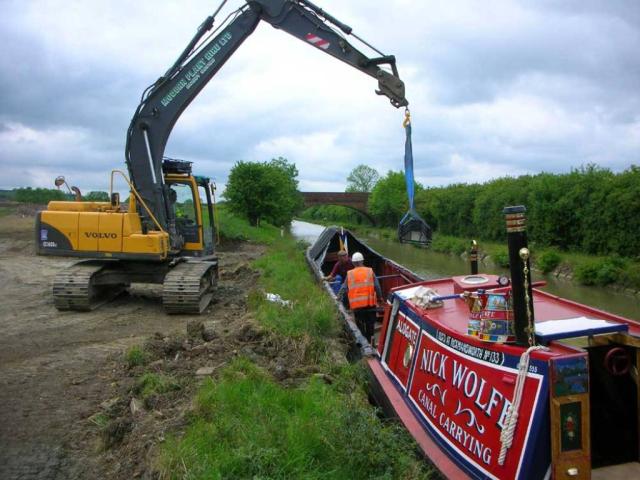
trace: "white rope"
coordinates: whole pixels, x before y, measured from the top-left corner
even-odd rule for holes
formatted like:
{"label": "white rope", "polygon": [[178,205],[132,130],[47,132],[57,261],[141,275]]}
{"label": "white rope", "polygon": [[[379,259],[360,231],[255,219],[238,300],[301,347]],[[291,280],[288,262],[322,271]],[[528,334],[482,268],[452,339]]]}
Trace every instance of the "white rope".
{"label": "white rope", "polygon": [[513,401],[507,413],[505,425],[500,435],[501,447],[498,462],[499,465],[503,466],[506,456],[507,450],[511,447],[518,418],[522,394],[528,371],[530,354],[533,351],[547,348],[543,346],[531,346],[521,355],[518,367],[518,374]]}

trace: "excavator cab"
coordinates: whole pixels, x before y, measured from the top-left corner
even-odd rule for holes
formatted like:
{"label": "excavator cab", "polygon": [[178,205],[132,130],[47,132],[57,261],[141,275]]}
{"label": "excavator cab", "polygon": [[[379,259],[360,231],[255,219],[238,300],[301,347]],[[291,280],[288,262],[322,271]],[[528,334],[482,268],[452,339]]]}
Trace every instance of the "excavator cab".
{"label": "excavator cab", "polygon": [[208,256],[214,253],[215,226],[211,190],[211,183],[209,177],[193,176],[191,172],[191,162],[173,159],[164,159],[163,168],[168,207],[170,210],[169,217],[174,219],[176,232],[183,239],[182,254],[190,256]]}

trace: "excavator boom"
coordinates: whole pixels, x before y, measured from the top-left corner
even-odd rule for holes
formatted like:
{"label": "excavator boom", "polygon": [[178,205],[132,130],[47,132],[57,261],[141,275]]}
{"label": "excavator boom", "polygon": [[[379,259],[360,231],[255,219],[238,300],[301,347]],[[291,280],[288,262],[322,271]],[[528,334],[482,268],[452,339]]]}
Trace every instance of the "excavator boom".
{"label": "excavator boom", "polygon": [[[173,127],[184,110],[252,32],[261,20],[284,31],[378,80],[378,94],[387,96],[394,107],[408,106],[404,91],[404,84],[398,75],[394,57],[382,55],[374,58],[369,58],[349,43],[342,34],[352,34],[352,29],[309,1],[303,0],[247,0],[246,4],[237,11],[233,20],[219,28],[216,35],[209,34],[214,24],[213,16],[207,17],[183,52],[169,70],[146,90],[129,126],[126,147],[126,162],[132,182],[144,201],[158,221],[169,234],[172,247],[179,249],[179,236],[176,230],[174,214],[168,201],[169,195],[168,188],[163,181],[162,163],[166,144]],[[147,212],[140,210],[143,223],[152,226]],[[391,71],[383,70],[380,65],[389,65]]]}

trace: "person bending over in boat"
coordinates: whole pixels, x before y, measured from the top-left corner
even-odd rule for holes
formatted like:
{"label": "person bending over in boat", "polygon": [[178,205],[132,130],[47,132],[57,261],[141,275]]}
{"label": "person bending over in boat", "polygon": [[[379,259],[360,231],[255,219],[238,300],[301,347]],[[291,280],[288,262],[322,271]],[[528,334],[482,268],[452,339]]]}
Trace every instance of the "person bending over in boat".
{"label": "person bending over in boat", "polygon": [[355,252],[352,257],[354,268],[347,272],[347,280],[343,285],[337,295],[340,301],[346,292],[349,303],[349,307],[353,312],[357,326],[370,344],[374,333],[376,317],[377,298],[382,296],[380,285],[372,269],[364,266],[364,256],[359,252]]}
{"label": "person bending over in boat", "polygon": [[345,278],[348,271],[354,268],[354,264],[352,262],[349,258],[347,252],[344,250],[340,250],[338,253],[338,260],[335,264],[332,270],[328,276],[322,278],[327,281],[332,282],[339,276],[341,280]]}

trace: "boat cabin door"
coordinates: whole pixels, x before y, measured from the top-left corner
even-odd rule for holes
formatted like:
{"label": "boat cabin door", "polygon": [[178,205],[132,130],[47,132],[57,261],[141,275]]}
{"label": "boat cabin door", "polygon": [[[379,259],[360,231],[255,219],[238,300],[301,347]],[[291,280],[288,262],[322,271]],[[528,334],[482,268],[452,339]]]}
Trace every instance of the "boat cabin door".
{"label": "boat cabin door", "polygon": [[627,480],[640,477],[640,415],[640,383],[638,374],[640,363],[640,342],[626,334],[617,333],[613,335],[600,335],[584,339],[583,352],[551,360],[551,419],[553,470],[552,479],[586,478],[614,480]]}
{"label": "boat cabin door", "polygon": [[[591,461],[593,472],[593,478],[623,479],[640,478],[640,441],[639,436],[640,384],[638,375],[640,354],[640,345],[612,342],[596,337],[592,340],[593,345],[587,348],[589,359],[590,398],[591,408]],[[622,339],[633,340],[628,334],[617,335]]]}

